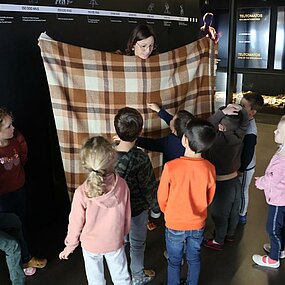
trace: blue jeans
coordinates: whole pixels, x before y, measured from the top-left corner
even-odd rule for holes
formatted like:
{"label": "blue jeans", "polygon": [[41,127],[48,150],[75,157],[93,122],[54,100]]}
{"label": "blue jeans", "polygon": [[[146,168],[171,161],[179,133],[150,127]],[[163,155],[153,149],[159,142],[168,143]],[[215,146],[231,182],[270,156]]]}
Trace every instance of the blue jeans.
{"label": "blue jeans", "polygon": [[166,246],[169,258],[168,259],[168,285],[180,285],[180,272],[182,259],[184,251],[184,244],[186,244],[186,258],[188,266],[187,283],[189,285],[194,285],[198,284],[199,277],[200,273],[200,250],[204,232],[204,228],[196,230],[175,230],[166,228],[165,232]]}
{"label": "blue jeans", "polygon": [[131,224],[129,236],[130,246],[130,266],[131,272],[133,277],[140,277],[144,276],[144,257],[146,241],[147,233],[148,210],[146,210],[137,216],[131,218]]}
{"label": "blue jeans", "polygon": [[23,264],[24,263],[28,262],[31,258],[31,256],[26,242],[23,235],[21,222],[18,216],[12,213],[1,213],[0,211],[0,230],[6,233],[13,238],[19,243],[20,247],[20,251],[22,259]]}
{"label": "blue jeans", "polygon": [[22,224],[22,229],[25,240],[28,242],[27,222],[26,219],[26,190],[24,185],[23,187],[14,192],[11,192],[4,194],[0,196],[0,212],[3,213],[12,213],[16,214],[19,218]]}
{"label": "blue jeans", "polygon": [[[21,255],[28,261],[30,257],[26,244],[23,237],[22,231],[22,227],[21,223],[19,219],[15,214],[9,213],[0,213],[0,250],[4,251],[6,255],[6,260],[9,271],[11,281],[13,285],[25,285],[25,276],[23,270],[21,266],[22,264]],[[12,236],[13,233],[16,236]]]}
{"label": "blue jeans", "polygon": [[271,247],[269,255],[270,258],[275,260],[279,260],[280,256],[280,251],[284,250],[285,238],[285,206],[278,206],[268,205],[268,214],[266,228],[270,238],[270,243]]}

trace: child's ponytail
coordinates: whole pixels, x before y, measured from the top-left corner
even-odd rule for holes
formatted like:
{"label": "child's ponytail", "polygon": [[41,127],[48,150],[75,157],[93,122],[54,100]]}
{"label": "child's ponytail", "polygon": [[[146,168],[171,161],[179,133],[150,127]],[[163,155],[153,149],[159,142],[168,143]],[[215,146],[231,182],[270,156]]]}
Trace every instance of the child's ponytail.
{"label": "child's ponytail", "polygon": [[100,196],[104,194],[106,190],[105,177],[107,175],[114,172],[114,167],[116,159],[116,153],[111,144],[111,143],[101,136],[97,136],[91,138],[86,141],[81,150],[81,160],[84,167],[86,169],[90,172],[87,179],[87,183],[88,189],[86,193],[87,197],[92,198]]}

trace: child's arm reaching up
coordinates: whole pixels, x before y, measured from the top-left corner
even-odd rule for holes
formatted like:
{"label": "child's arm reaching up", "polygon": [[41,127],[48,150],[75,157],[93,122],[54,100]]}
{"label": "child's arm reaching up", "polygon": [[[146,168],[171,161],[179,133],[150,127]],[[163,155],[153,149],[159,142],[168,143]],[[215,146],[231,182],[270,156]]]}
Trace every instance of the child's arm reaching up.
{"label": "child's arm reaching up", "polygon": [[219,109],[212,115],[208,118],[208,121],[212,123],[212,124],[218,128],[218,126],[223,117],[224,117],[227,115],[238,115],[239,111],[243,110],[241,109],[243,108],[239,105],[235,104],[229,104],[225,107],[222,107]]}
{"label": "child's arm reaching up", "polygon": [[240,105],[236,104],[229,104],[225,107],[227,108],[222,109],[222,112],[226,115],[238,115],[238,112],[242,110],[242,107]]}
{"label": "child's arm reaching up", "polygon": [[149,103],[147,104],[148,108],[149,108],[154,111],[157,112],[158,116],[163,120],[164,120],[167,125],[169,125],[171,120],[173,119],[173,115],[172,115],[162,108],[161,109],[157,103]]}

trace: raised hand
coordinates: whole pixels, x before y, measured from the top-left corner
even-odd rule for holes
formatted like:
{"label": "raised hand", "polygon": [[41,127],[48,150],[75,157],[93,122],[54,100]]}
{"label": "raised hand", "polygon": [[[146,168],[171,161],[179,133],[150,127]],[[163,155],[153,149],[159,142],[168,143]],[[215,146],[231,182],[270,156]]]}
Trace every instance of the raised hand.
{"label": "raised hand", "polygon": [[149,103],[147,104],[148,108],[149,108],[154,111],[157,112],[159,112],[161,108],[159,106],[157,103]]}
{"label": "raised hand", "polygon": [[229,104],[221,111],[226,115],[238,115],[238,112],[243,109],[242,108],[240,105],[236,104]]}

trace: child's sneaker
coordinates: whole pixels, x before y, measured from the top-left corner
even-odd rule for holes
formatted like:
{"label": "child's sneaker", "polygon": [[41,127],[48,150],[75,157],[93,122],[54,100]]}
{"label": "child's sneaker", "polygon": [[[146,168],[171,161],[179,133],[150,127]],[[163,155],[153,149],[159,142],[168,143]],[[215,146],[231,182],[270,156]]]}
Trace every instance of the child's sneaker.
{"label": "child's sneaker", "polygon": [[241,216],[240,214],[239,219],[239,224],[241,225],[245,225],[247,222],[247,215]]}
{"label": "child's sneaker", "polygon": [[147,275],[140,277],[132,277],[132,285],[142,285],[146,284],[150,282],[154,279],[154,276],[145,276]]}
{"label": "child's sneaker", "polygon": [[39,268],[43,268],[45,267],[47,263],[47,259],[44,259],[33,257],[28,262],[23,264],[23,267],[26,268],[30,267]]}
{"label": "child's sneaker", "polygon": [[[268,243],[267,243],[263,245],[263,249],[267,252],[269,253],[271,248],[271,245]],[[284,250],[280,252],[280,259],[284,259],[285,257],[285,250]]]}
{"label": "child's sneaker", "polygon": [[253,254],[252,259],[257,265],[265,267],[273,268],[277,268],[281,265],[280,264],[279,260],[274,262],[271,261],[273,260],[269,258],[269,256],[254,255]]}
{"label": "child's sneaker", "polygon": [[27,276],[31,276],[35,274],[36,270],[37,269],[32,267],[28,267],[23,269],[25,275]]}
{"label": "child's sneaker", "polygon": [[202,244],[206,247],[211,249],[219,251],[223,250],[224,245],[222,244],[221,244],[214,242],[214,239],[205,239]]}
{"label": "child's sneaker", "polygon": [[149,277],[155,277],[155,271],[151,269],[144,269],[144,274]]}

